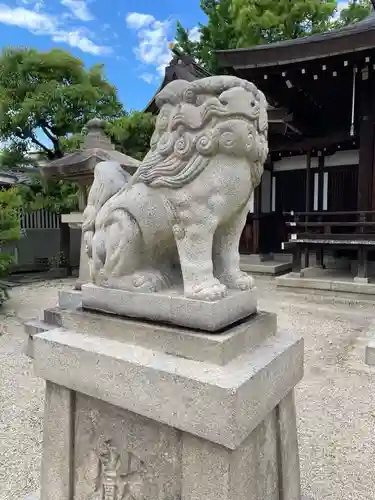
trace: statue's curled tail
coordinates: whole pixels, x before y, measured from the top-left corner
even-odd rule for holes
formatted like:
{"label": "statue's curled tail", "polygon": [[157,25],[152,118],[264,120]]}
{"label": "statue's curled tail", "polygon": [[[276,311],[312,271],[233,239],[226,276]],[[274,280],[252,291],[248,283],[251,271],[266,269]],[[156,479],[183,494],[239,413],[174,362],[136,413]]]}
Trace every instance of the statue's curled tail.
{"label": "statue's curled tail", "polygon": [[131,177],[121,166],[119,163],[111,161],[103,161],[96,165],[94,173],[94,181],[89,193],[87,205],[84,211],[83,216],[82,230],[87,253],[90,259],[92,259],[92,250],[93,238],[95,231],[95,224],[96,218],[100,210],[107,201],[113,196],[122,190],[123,187],[127,185]]}

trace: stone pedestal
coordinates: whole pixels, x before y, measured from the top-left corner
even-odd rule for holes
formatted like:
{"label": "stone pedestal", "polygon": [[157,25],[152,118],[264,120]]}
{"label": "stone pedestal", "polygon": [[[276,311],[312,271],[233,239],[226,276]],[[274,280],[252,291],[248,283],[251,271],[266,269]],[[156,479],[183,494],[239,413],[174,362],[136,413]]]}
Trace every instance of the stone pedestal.
{"label": "stone pedestal", "polygon": [[[79,272],[79,276],[75,284],[75,289],[80,290],[82,285],[90,281],[89,259],[85,250],[85,245],[83,239],[83,234],[81,234],[80,257]],[[81,229],[83,213],[81,212],[73,212],[71,213],[62,215],[62,222],[69,224],[69,227],[73,229]]]}
{"label": "stone pedestal", "polygon": [[35,373],[47,381],[44,431],[41,500],[139,500],[300,500],[299,464],[293,391],[303,374],[303,341],[277,329],[275,315],[260,312],[225,329],[219,334],[210,334],[187,328],[161,325],[92,312],[81,309],[70,310],[59,307],[45,312],[44,332],[36,333],[31,341]]}

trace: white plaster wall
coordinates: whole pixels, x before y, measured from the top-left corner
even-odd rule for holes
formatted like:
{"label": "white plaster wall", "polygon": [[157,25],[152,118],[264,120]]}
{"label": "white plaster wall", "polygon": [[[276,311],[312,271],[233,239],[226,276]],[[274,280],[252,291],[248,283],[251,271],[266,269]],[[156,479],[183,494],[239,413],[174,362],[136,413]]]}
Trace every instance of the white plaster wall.
{"label": "white plaster wall", "polygon": [[[299,156],[292,156],[280,159],[279,161],[274,162],[274,171],[282,171],[295,170],[306,169],[307,159],[307,155],[301,155]],[[312,158],[311,163],[311,168],[316,168],[318,165],[318,158]]]}
{"label": "white plaster wall", "polygon": [[325,166],[329,167],[330,166],[359,165],[359,150],[350,150],[348,151],[339,151],[333,155],[325,157]]}
{"label": "white plaster wall", "polygon": [[[359,150],[349,150],[347,151],[339,151],[334,154],[325,157],[325,167],[351,165],[355,165],[359,164]],[[280,171],[295,170],[306,169],[307,159],[306,155],[296,156],[286,157],[274,162],[274,171]],[[318,168],[318,158],[314,157],[311,161],[311,168]]]}

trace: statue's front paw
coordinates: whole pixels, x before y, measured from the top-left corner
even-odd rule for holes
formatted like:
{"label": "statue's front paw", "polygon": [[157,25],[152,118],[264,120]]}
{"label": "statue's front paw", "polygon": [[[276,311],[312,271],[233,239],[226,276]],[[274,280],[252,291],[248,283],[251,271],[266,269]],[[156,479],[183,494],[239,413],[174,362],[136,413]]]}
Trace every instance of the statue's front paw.
{"label": "statue's front paw", "polygon": [[225,297],[227,293],[227,289],[225,285],[221,284],[218,280],[215,279],[198,285],[194,285],[189,287],[185,290],[185,296],[191,298],[198,300],[211,301],[216,301],[221,299]]}
{"label": "statue's front paw", "polygon": [[244,272],[240,272],[233,274],[224,274],[219,278],[220,282],[224,284],[230,289],[249,290],[254,287],[254,281],[253,277]]}

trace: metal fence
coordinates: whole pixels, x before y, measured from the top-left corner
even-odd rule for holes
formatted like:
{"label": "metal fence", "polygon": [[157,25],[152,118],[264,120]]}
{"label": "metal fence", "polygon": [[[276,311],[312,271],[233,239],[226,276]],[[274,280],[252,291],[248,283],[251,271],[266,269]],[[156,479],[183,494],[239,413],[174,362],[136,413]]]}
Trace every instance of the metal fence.
{"label": "metal fence", "polygon": [[[43,209],[29,212],[19,209],[19,216],[22,236],[21,239],[6,247],[0,250],[10,253],[14,256],[14,271],[36,271],[50,267],[57,258],[60,252],[60,216]],[[71,262],[73,266],[78,266],[79,262],[80,244],[80,230],[71,230]]]}
{"label": "metal fence", "polygon": [[21,209],[19,214],[21,226],[21,230],[46,229],[60,229],[60,217],[56,214],[48,211],[44,209],[40,209],[32,212],[25,212]]}

